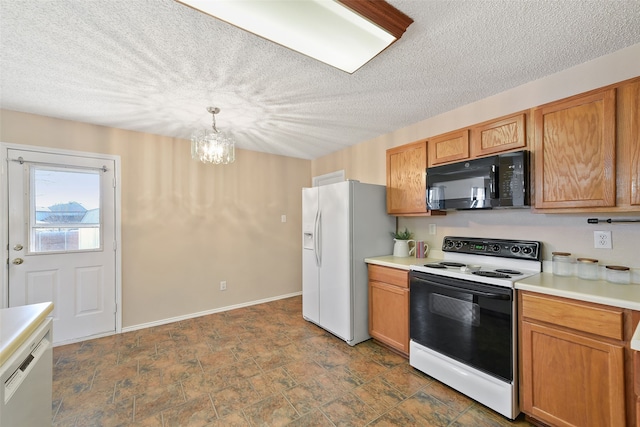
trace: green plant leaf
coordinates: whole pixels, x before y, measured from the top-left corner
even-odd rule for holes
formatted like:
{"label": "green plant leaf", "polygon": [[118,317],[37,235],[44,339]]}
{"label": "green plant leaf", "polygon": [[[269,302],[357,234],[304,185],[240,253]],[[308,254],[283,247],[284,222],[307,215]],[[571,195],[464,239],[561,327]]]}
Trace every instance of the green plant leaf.
{"label": "green plant leaf", "polygon": [[401,232],[391,232],[391,234],[394,239],[403,240],[408,240],[412,238],[413,234],[413,233],[409,231],[407,227],[405,227],[405,230]]}

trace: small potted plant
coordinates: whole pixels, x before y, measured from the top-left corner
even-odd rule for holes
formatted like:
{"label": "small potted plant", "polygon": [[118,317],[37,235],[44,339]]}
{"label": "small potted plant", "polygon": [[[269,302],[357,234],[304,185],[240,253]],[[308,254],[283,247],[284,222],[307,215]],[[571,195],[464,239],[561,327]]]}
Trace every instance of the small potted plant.
{"label": "small potted plant", "polygon": [[391,232],[392,237],[396,240],[409,240],[413,237],[413,233],[409,231],[407,227],[405,227],[405,230],[401,232]]}
{"label": "small potted plant", "polygon": [[390,232],[394,240],[394,245],[393,256],[400,257],[409,257],[409,242],[414,242],[415,245],[415,240],[412,240],[413,234],[405,226],[405,230],[401,232]]}

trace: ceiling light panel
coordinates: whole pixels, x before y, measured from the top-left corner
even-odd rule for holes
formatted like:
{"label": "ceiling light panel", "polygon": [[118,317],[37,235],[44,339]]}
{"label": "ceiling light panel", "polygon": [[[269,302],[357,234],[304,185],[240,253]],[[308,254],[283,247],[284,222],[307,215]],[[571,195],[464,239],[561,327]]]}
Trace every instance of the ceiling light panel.
{"label": "ceiling light panel", "polygon": [[[373,58],[397,39],[394,35],[356,13],[335,0],[244,0],[240,1],[220,0],[175,0],[179,2],[250,32],[347,72],[352,73]],[[385,2],[379,2],[389,8]]]}

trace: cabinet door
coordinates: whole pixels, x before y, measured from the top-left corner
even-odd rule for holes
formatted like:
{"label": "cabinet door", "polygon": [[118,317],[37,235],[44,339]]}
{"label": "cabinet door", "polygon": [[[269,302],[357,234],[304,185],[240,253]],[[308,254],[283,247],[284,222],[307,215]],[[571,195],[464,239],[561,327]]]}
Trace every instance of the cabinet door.
{"label": "cabinet door", "polygon": [[634,211],[640,208],[640,81],[635,81],[619,87],[617,95],[617,106],[618,121],[617,136],[618,148],[617,152],[618,156],[617,182],[619,198],[618,203],[624,205],[629,204]]}
{"label": "cabinet door", "polygon": [[468,159],[469,157],[469,132],[466,128],[465,130],[453,132],[432,138],[428,141],[429,155],[429,166],[433,166],[446,163]]}
{"label": "cabinet door", "polygon": [[541,107],[534,111],[535,131],[535,208],[546,208],[613,207],[616,203],[615,136],[615,88],[593,94],[578,97]]}
{"label": "cabinet door", "polygon": [[523,321],[521,333],[522,347],[522,367],[521,404],[524,412],[546,423],[556,426],[608,427],[625,426],[625,418],[624,348],[553,328]]}
{"label": "cabinet door", "polygon": [[426,173],[427,159],[426,142],[421,141],[416,143],[409,144],[387,150],[387,213],[392,214],[427,213],[426,196]]}
{"label": "cabinet door", "polygon": [[479,157],[525,147],[527,142],[526,137],[525,121],[526,115],[523,113],[496,120],[483,124],[477,126],[472,129],[472,135],[471,148],[473,157]]}
{"label": "cabinet door", "polygon": [[372,337],[396,349],[405,354],[409,352],[409,289],[380,282],[369,281],[369,332]]}

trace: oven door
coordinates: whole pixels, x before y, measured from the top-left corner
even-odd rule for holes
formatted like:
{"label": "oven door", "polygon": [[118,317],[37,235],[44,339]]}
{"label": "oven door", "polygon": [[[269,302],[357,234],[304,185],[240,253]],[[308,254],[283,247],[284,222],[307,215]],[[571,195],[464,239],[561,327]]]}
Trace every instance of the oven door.
{"label": "oven door", "polygon": [[513,319],[514,305],[512,288],[489,285],[426,273],[410,271],[410,336],[412,340],[421,345],[498,378],[509,382],[513,381],[513,354],[514,348]]}

